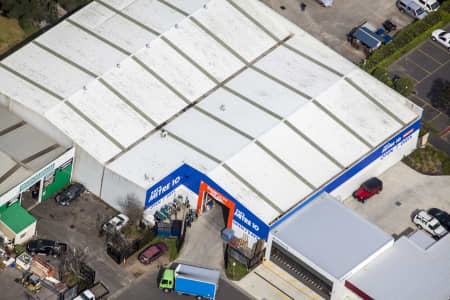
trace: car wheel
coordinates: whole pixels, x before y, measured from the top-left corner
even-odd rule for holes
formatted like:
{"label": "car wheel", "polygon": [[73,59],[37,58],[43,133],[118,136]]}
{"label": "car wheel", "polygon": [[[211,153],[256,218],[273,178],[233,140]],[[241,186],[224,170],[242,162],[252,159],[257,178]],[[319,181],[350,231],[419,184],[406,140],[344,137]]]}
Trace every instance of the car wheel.
{"label": "car wheel", "polygon": [[417,228],[420,229],[422,229],[422,226],[419,224],[417,224]]}
{"label": "car wheel", "polygon": [[431,40],[436,41],[436,39],[433,35],[431,38]]}
{"label": "car wheel", "polygon": [[197,296],[196,299],[199,300],[203,299],[203,297],[201,296]]}
{"label": "car wheel", "polygon": [[436,241],[440,239],[439,238],[438,236],[433,236],[433,237]]}
{"label": "car wheel", "polygon": [[405,10],[404,9],[400,9],[401,14],[402,13],[405,13]]}
{"label": "car wheel", "polygon": [[164,288],[163,290],[165,293],[169,293],[169,289],[168,288]]}

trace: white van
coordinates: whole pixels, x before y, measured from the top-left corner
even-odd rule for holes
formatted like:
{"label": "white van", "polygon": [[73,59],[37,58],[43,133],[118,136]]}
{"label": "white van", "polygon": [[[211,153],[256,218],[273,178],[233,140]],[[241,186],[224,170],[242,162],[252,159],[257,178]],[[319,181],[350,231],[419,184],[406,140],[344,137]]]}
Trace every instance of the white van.
{"label": "white van", "polygon": [[413,0],[397,0],[397,5],[401,12],[406,13],[415,18],[420,20],[426,17],[428,14],[422,7]]}
{"label": "white van", "polygon": [[438,10],[439,6],[439,2],[436,0],[414,0],[414,2],[415,2],[420,6],[427,12],[432,12]]}

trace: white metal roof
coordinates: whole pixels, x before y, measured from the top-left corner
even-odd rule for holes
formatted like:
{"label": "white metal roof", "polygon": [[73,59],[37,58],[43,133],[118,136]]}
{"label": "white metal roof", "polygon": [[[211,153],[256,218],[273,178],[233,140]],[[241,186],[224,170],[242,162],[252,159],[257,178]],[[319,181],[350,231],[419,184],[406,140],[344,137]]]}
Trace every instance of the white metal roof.
{"label": "white metal roof", "polygon": [[[420,115],[421,111],[406,99],[361,71],[354,65],[258,1],[206,0],[185,1],[105,0],[93,2],[31,43],[0,62],[0,80],[9,84],[0,88],[1,93],[42,115],[97,160],[118,174],[144,188],[148,188],[185,162],[216,179],[218,184],[233,190],[233,195],[267,223],[290,208]],[[162,127],[169,132],[168,138],[162,138],[156,129]],[[46,69],[45,62],[52,60],[52,66]],[[261,207],[270,207],[267,212]]]}
{"label": "white metal roof", "polygon": [[23,121],[23,120],[5,108],[0,105],[0,196],[27,179],[27,178],[63,153],[65,149],[60,146],[48,137]]}
{"label": "white metal roof", "polygon": [[450,236],[449,234],[429,247],[425,250],[406,237],[403,237],[394,243],[394,246],[387,250],[357,273],[348,279],[352,284],[374,299],[384,299],[388,300],[405,299],[425,300],[432,299],[440,299],[447,300],[450,295]]}
{"label": "white metal roof", "polygon": [[[382,230],[359,215],[349,208],[345,206],[332,196],[324,194],[300,210],[279,226],[272,233],[276,238],[295,251],[323,271],[330,275],[335,279],[343,279],[356,268],[363,264],[381,249],[393,243],[393,238]],[[386,299],[378,296],[374,299]]]}

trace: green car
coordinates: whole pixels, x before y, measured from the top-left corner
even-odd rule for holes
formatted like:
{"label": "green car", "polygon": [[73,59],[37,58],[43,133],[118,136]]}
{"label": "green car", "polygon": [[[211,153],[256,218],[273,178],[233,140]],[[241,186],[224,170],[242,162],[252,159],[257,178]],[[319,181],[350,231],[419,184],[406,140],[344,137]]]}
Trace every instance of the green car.
{"label": "green car", "polygon": [[163,274],[163,275],[159,284],[159,288],[162,289],[163,289],[163,291],[167,293],[173,290],[174,286],[174,270],[168,269],[166,269]]}

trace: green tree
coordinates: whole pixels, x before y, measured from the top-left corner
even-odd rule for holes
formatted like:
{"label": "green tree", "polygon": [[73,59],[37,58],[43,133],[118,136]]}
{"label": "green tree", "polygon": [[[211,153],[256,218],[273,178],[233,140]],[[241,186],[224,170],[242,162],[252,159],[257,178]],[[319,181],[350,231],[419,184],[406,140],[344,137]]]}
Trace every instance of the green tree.
{"label": "green tree", "polygon": [[401,94],[406,97],[408,97],[411,93],[413,90],[415,86],[413,82],[410,78],[406,77],[402,77],[400,78],[394,82],[394,89]]}
{"label": "green tree", "polygon": [[391,80],[389,72],[386,69],[382,68],[376,68],[372,73],[373,76],[382,82],[389,86],[392,86],[392,80]]}

